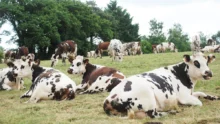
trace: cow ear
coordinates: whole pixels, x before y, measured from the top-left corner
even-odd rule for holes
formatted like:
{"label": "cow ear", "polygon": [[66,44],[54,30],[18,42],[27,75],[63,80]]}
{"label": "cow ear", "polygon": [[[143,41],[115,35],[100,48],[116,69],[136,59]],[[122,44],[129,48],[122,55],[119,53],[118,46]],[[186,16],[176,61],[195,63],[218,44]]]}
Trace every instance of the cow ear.
{"label": "cow ear", "polygon": [[89,63],[89,59],[87,59],[83,60],[84,65],[85,64],[88,64]]}
{"label": "cow ear", "polygon": [[9,67],[14,67],[14,63],[10,62],[8,62],[7,65]]}
{"label": "cow ear", "polygon": [[213,54],[209,54],[211,55],[208,55],[207,59],[208,57],[208,63],[211,63],[216,60],[214,59],[216,58]]}
{"label": "cow ear", "polygon": [[183,59],[185,62],[190,62],[191,58],[190,60],[190,55],[185,55],[184,54]]}

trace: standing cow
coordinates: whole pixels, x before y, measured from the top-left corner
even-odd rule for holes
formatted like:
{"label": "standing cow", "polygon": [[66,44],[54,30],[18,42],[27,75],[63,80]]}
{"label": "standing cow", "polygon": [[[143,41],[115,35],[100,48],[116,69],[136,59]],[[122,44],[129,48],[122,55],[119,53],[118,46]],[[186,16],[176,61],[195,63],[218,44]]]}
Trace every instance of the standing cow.
{"label": "standing cow", "polygon": [[169,111],[176,108],[178,103],[186,105],[193,105],[202,106],[202,102],[197,98],[202,97],[211,100],[216,100],[220,98],[212,96],[206,94],[202,92],[195,92],[193,91],[195,87],[197,80],[202,79],[208,80],[212,77],[212,73],[207,64],[210,63],[216,58],[211,55],[207,57],[201,53],[197,53],[192,56],[184,55],[184,62],[169,66],[160,68],[147,72],[129,77],[125,80],[124,80],[119,84],[111,91],[109,96],[105,99],[103,108],[105,112],[109,115],[128,114],[136,117],[135,113],[138,113],[137,116],[141,113],[152,118],[160,117],[167,114],[165,111]]}
{"label": "standing cow", "polygon": [[61,56],[62,58],[62,62],[63,64],[67,63],[65,61],[67,57],[70,63],[71,63],[76,56],[77,54],[77,46],[76,42],[75,42],[71,40],[66,40],[68,41],[65,41],[59,44],[57,49],[55,51],[55,55],[51,56],[54,57],[50,60],[52,61],[51,63],[51,67],[54,67],[54,64],[52,63],[57,63],[54,61],[58,61],[57,56]]}
{"label": "standing cow", "polygon": [[98,55],[101,59],[102,57],[103,51],[107,51],[109,46],[110,42],[100,42],[102,43],[98,43],[100,44],[98,45],[96,50],[95,51],[95,56],[97,59]]}
{"label": "standing cow", "polygon": [[127,42],[129,43],[124,43],[123,46],[123,51],[125,54],[126,56],[126,54],[131,55],[136,55],[136,54],[140,55],[141,53],[141,49],[140,42]]}
{"label": "standing cow", "polygon": [[123,59],[123,46],[121,41],[117,39],[112,39],[110,42],[108,49],[110,56],[112,56],[112,61],[122,61]]}
{"label": "standing cow", "polygon": [[175,50],[176,48],[174,43],[170,42],[164,42],[162,43],[157,45],[156,47],[157,53],[163,53],[167,50],[169,50],[175,52]]}
{"label": "standing cow", "polygon": [[4,61],[6,64],[8,60],[13,61],[16,59],[22,59],[20,58],[25,59],[26,57],[29,53],[29,51],[27,47],[23,46],[21,47],[17,48],[19,49],[14,50],[10,50],[5,53],[5,60]]}
{"label": "standing cow", "polygon": [[193,53],[194,53],[200,52],[200,42],[201,44],[200,36],[198,35],[196,35],[192,37],[191,47],[191,51],[193,51]]}
{"label": "standing cow", "polygon": [[76,85],[74,81],[73,81],[67,76],[63,73],[59,71],[52,68],[48,68],[42,67],[39,66],[39,61],[36,65],[31,59],[27,59],[25,60],[17,61],[13,62],[13,68],[12,72],[15,77],[23,78],[26,77],[30,77],[31,75],[32,80],[32,84],[29,90],[22,95],[21,98],[30,97],[30,99],[26,102],[35,103],[36,103],[41,100],[52,99],[59,100],[63,100],[65,99],[70,100],[74,98],[75,96],[75,91]]}
{"label": "standing cow", "polygon": [[208,46],[212,46],[216,45],[216,41],[212,39],[208,39],[207,44]]}

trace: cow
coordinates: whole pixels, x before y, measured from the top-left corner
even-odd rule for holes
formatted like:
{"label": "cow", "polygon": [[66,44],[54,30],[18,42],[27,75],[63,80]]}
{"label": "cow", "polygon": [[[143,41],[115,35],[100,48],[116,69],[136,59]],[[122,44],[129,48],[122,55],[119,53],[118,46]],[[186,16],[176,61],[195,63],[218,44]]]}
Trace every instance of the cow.
{"label": "cow", "polygon": [[122,61],[123,59],[123,46],[121,41],[117,39],[112,39],[110,42],[108,49],[109,53],[112,57],[112,61]]}
{"label": "cow", "polygon": [[55,58],[55,54],[52,54],[51,61],[51,67],[55,67],[58,63],[59,56],[56,56]]}
{"label": "cow", "polygon": [[201,52],[209,52],[207,53],[212,52],[212,53],[215,52],[220,46],[220,45],[216,45],[212,46],[205,46],[202,50],[201,48]]}
{"label": "cow", "polygon": [[192,41],[190,47],[191,45],[191,51],[194,53],[202,51],[200,49],[200,42],[201,44],[200,36],[198,35],[196,35],[192,37]]}
{"label": "cow", "polygon": [[109,46],[110,42],[106,41],[107,42],[102,42],[98,44],[97,49],[95,50],[95,54],[96,58],[95,56],[96,59],[99,55],[100,58],[102,58],[102,55],[103,51],[107,51]]}
{"label": "cow", "polygon": [[[98,85],[94,82],[100,81],[98,79],[99,76],[101,76],[105,75],[109,77],[113,77],[122,79],[126,77],[125,76],[117,70],[113,68],[106,67],[98,65],[94,65],[89,63],[89,59],[83,59],[83,57],[81,56],[77,56],[77,57],[73,62],[69,69],[68,68],[68,73],[71,74],[83,74],[83,75],[82,79],[81,84],[78,85],[76,89],[78,91],[86,91],[82,93],[95,93],[97,89],[100,92],[105,90],[104,88],[100,87],[95,87],[96,90],[93,90],[93,84]],[[97,84],[100,85],[102,85],[102,83],[101,83]],[[104,80],[103,82],[105,82]]]}
{"label": "cow", "polygon": [[41,100],[53,99],[58,100],[62,100],[66,99],[69,100],[74,99],[75,95],[75,90],[76,86],[75,82],[71,80],[68,76],[61,72],[52,68],[41,67],[39,64],[41,62],[36,63],[34,62],[30,59],[25,59],[27,60],[22,60],[13,62],[13,67],[12,72],[15,78],[16,77],[22,78],[31,76],[32,78],[32,84],[29,90],[22,95],[21,98],[30,97],[30,99],[25,103],[36,103]]}
{"label": "cow", "polygon": [[136,54],[140,55],[141,53],[141,49],[140,42],[137,42],[133,41],[135,42],[131,42],[125,43],[123,45],[123,51],[125,54],[132,55],[136,55]]}
{"label": "cow", "polygon": [[153,53],[157,54],[157,46],[158,45],[154,44],[153,43],[152,48]]}
{"label": "cow", "polygon": [[23,46],[21,47],[17,48],[19,49],[13,50],[8,50],[5,54],[5,58],[4,62],[7,63],[9,59],[9,61],[14,61],[16,59],[25,59],[25,58],[29,53],[29,51],[27,47]]}
{"label": "cow", "polygon": [[0,90],[11,90],[16,89],[20,90],[21,89],[25,89],[24,84],[24,82],[22,78],[16,78],[13,76],[12,69],[13,69],[12,66],[13,65],[12,62],[9,62],[7,63],[8,67],[1,69],[0,70]]}
{"label": "cow", "polygon": [[176,48],[174,43],[170,42],[164,42],[162,43],[157,45],[156,47],[157,53],[163,53],[167,50],[169,50],[175,52],[175,50]]}
{"label": "cow", "polygon": [[87,56],[88,58],[93,57],[97,57],[95,55],[95,51],[89,51],[88,53],[87,51]]}
{"label": "cow", "polygon": [[208,47],[209,46],[213,46],[216,45],[216,41],[212,39],[208,39],[207,42]]}
{"label": "cow", "polygon": [[216,57],[212,55],[206,56],[200,52],[192,56],[188,55],[183,55],[184,62],[160,68],[140,74],[135,75],[131,76],[126,79],[122,80],[110,93],[108,97],[104,101],[103,108],[107,115],[121,115],[126,114],[131,115],[128,117],[136,117],[135,113],[141,113],[152,118],[157,118],[167,114],[178,107],[177,104],[178,103],[185,105],[193,105],[202,106],[202,102],[197,98],[201,97],[210,100],[219,100],[219,98],[215,96],[208,95],[202,92],[195,92],[193,91],[195,87],[197,80],[202,79],[208,80],[212,77],[212,73],[208,66]]}
{"label": "cow", "polygon": [[58,46],[58,47],[55,51],[55,55],[51,56],[53,57],[53,59],[51,63],[51,67],[54,67],[53,63],[57,63],[54,61],[57,61],[57,56],[62,57],[62,62],[63,64],[67,63],[65,61],[67,57],[70,63],[71,63],[76,56],[77,54],[77,46],[76,42],[75,42],[71,40],[66,40],[68,41],[61,42]]}

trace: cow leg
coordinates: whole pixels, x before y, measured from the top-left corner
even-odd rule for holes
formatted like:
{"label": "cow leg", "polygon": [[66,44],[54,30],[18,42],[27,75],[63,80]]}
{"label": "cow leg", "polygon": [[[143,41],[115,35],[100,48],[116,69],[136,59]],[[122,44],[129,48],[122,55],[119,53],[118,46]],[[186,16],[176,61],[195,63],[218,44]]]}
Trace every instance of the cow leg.
{"label": "cow leg", "polygon": [[22,78],[21,79],[20,81],[21,89],[26,89],[25,85],[24,87],[24,82]]}
{"label": "cow leg", "polygon": [[179,96],[178,100],[181,104],[186,105],[193,105],[202,106],[202,103],[199,99],[192,95],[186,95],[182,96]]}
{"label": "cow leg", "polygon": [[19,90],[21,89],[21,78],[16,78],[16,83],[18,91]]}
{"label": "cow leg", "polygon": [[193,94],[192,95],[198,98],[202,97],[202,98],[210,100],[220,100],[220,98],[216,96],[214,96],[208,95],[202,92],[193,92]]}

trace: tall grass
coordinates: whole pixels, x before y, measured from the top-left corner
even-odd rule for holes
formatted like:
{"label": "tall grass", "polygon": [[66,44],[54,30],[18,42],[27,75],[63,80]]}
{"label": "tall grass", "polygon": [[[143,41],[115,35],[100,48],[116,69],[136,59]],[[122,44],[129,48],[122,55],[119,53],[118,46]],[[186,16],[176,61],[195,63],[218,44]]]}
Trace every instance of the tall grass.
{"label": "tall grass", "polygon": [[[139,120],[137,119],[132,120],[124,119],[120,117],[110,117],[105,114],[102,107],[104,99],[108,96],[107,92],[103,93],[88,95],[77,95],[75,99],[71,101],[55,101],[51,100],[45,101],[41,101],[36,104],[25,104],[24,102],[29,99],[19,99],[20,95],[21,95],[30,87],[31,83],[31,79],[25,79],[25,85],[27,89],[19,91],[0,91],[0,124],[33,124],[37,123],[41,124],[60,123],[64,124],[68,123],[81,124],[117,124],[121,123],[130,124],[135,124],[148,122],[160,122],[170,124],[179,124],[186,123],[184,124],[195,123],[220,123],[220,101],[209,101],[202,99],[203,105],[202,107],[194,106],[181,106],[182,111],[175,115],[170,115],[157,119],[151,119],[147,117],[144,119]],[[96,58],[98,59],[91,58],[90,63],[103,65],[116,68],[123,72],[126,76],[130,76],[136,74],[151,70],[159,67],[177,63],[182,61],[182,56],[185,54],[191,54],[189,53],[165,53],[163,54],[146,54],[138,56],[125,56],[123,62],[112,62],[110,57]],[[209,94],[214,95],[220,95],[220,54],[216,54],[217,59],[214,63],[210,64],[209,68],[213,71],[214,75],[212,79],[207,81],[202,80],[197,83],[195,91],[202,91]],[[67,74],[67,71],[69,64],[65,66],[61,64],[60,60],[58,64],[55,68],[65,73],[74,80],[78,85],[81,81],[82,76],[75,76]],[[42,61],[40,65],[50,67],[50,61]],[[0,69],[7,66],[3,64],[0,64]]]}

